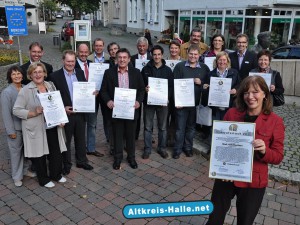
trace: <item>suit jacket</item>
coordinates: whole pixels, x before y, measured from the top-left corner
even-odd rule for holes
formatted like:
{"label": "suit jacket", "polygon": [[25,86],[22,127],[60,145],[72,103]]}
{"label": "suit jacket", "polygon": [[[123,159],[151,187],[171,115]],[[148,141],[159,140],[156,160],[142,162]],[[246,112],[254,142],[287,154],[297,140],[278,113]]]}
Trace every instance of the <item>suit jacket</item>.
{"label": "suit jacket", "polygon": [[[22,84],[26,84],[25,85],[31,82],[32,81],[27,78],[27,71],[31,63],[29,60],[28,62],[22,65],[21,64],[22,71],[23,69],[22,75],[23,73],[23,77]],[[49,64],[45,62],[41,61],[39,61],[45,65],[47,72],[47,77],[45,79],[47,82],[49,79],[49,75],[53,72],[53,68],[52,65]]]}
{"label": "suit jacket", "polygon": [[[279,164],[283,160],[284,138],[284,131],[285,129],[282,118],[272,112],[272,113],[268,115],[261,113],[258,117],[255,122],[256,125],[255,130],[255,139],[261,139],[265,142],[266,150],[265,155],[261,155],[259,152],[255,152],[253,162],[252,183],[240,182],[235,181],[234,185],[238,187],[263,188],[268,185],[268,164]],[[238,121],[243,122],[245,117],[246,111],[242,112],[239,111],[235,108],[230,108],[224,117],[224,121]]]}
{"label": "suit jacket", "polygon": [[243,59],[241,66],[241,68],[239,68],[239,63],[238,56],[237,52],[233,52],[229,54],[229,55],[231,62],[231,68],[233,68],[237,70],[241,79],[241,81],[246,77],[248,76],[250,71],[255,68],[258,67],[257,55],[254,52],[247,50]]}
{"label": "suit jacket", "polygon": [[[100,92],[101,97],[105,104],[111,100],[114,101],[114,97],[115,87],[119,87],[118,80],[118,67],[116,66],[111,68],[110,68],[105,71]],[[137,90],[136,95],[136,102],[137,100],[141,106],[142,103],[144,98],[145,90],[145,86],[143,80],[143,78],[139,70],[129,65],[128,68],[129,84],[129,88],[131,89],[135,89]],[[139,116],[139,114],[136,108],[134,119],[137,120]],[[112,111],[111,109],[108,110]]]}
{"label": "suit jacket", "polygon": [[[136,55],[132,55],[131,58],[131,63],[134,68],[135,66],[135,60],[138,59],[139,59],[138,56],[138,54],[134,54]],[[152,57],[149,53],[148,51],[147,54],[147,60],[151,60],[152,58]]]}
{"label": "suit jacket", "polygon": [[[90,62],[95,62],[95,52],[94,52],[88,56],[87,60],[92,61]],[[108,59],[110,58],[108,54],[104,53],[104,63],[106,60],[110,60]]]}
{"label": "suit jacket", "polygon": [[[72,106],[71,94],[69,91],[66,79],[64,73],[63,68],[61,68],[53,73],[49,76],[49,80],[53,82],[57,89],[58,90],[60,91],[62,99],[64,106]],[[83,71],[81,69],[75,68],[77,80],[80,82],[86,81]]]}

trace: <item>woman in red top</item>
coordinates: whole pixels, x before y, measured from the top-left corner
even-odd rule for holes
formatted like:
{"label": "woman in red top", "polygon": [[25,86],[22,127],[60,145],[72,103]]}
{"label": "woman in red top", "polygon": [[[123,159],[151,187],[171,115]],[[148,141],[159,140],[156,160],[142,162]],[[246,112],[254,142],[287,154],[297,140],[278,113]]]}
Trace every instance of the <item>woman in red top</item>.
{"label": "woman in red top", "polygon": [[284,127],[283,120],[272,111],[272,104],[271,95],[268,87],[263,78],[258,76],[249,76],[243,80],[237,92],[236,107],[228,110],[223,119],[229,121],[252,122],[256,123],[255,140],[253,141],[254,153],[252,177],[252,182],[248,183],[244,182],[215,180],[211,200],[214,205],[214,211],[209,217],[208,225],[214,225],[223,224],[226,214],[230,207],[232,199],[236,196],[237,220],[237,225],[252,225],[259,210],[268,182],[268,164],[278,164],[283,160],[284,138]]}

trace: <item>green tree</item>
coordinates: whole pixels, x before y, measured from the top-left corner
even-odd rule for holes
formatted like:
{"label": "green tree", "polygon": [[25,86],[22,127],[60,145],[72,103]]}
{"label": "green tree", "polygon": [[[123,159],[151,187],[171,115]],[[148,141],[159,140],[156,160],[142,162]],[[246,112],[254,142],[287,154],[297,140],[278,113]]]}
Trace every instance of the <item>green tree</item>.
{"label": "green tree", "polygon": [[52,12],[54,12],[58,10],[59,9],[56,4],[56,1],[52,0],[43,0],[43,2],[41,2],[40,7],[41,11],[43,12],[43,16],[45,16],[45,19],[47,22],[48,25],[50,23],[48,22],[52,20]]}
{"label": "green tree", "polygon": [[81,1],[75,0],[59,0],[60,3],[68,5],[72,10],[74,15],[74,19],[79,19],[83,12],[87,13],[91,13],[99,9],[99,4],[100,0],[79,0]]}

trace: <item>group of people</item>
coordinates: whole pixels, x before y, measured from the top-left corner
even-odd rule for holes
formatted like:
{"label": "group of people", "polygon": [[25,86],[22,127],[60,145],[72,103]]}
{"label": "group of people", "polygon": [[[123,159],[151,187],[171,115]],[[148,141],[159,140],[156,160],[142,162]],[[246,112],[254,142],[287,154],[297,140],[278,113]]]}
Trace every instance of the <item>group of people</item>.
{"label": "group of people", "polygon": [[[77,53],[71,50],[64,51],[62,58],[63,67],[53,73],[52,66],[42,61],[43,47],[36,41],[29,46],[30,61],[20,67],[14,66],[7,71],[7,79],[10,84],[1,94],[2,109],[12,163],[12,177],[16,186],[22,186],[24,156],[31,159],[40,185],[47,187],[55,186],[54,181],[62,183],[67,179],[61,175],[69,175],[72,166],[71,155],[71,141],[74,136],[75,147],[76,167],[92,171],[86,155],[102,157],[102,153],[96,151],[96,133],[97,117],[99,104],[102,112],[104,131],[107,141],[110,145],[110,154],[114,156],[113,169],[120,169],[125,148],[129,166],[134,169],[139,168],[135,158],[135,142],[139,137],[142,117],[144,125],[144,146],[143,159],[149,159],[152,151],[153,141],[154,115],[157,117],[158,136],[157,153],[163,158],[168,158],[167,146],[173,146],[172,158],[178,159],[183,151],[187,157],[193,157],[193,142],[196,124],[196,107],[200,102],[205,105],[207,101],[211,77],[233,78],[230,93],[230,102],[228,108],[213,107],[213,119],[233,121],[256,122],[255,140],[253,144],[255,152],[252,183],[236,182],[216,180],[213,188],[212,199],[214,211],[210,216],[207,224],[222,224],[233,197],[237,195],[237,204],[238,224],[252,224],[261,204],[267,183],[268,163],[279,164],[283,157],[284,126],[282,119],[272,112],[272,95],[283,94],[284,90],[280,73],[270,68],[271,56],[269,51],[263,50],[256,54],[248,50],[248,37],[244,33],[236,37],[237,50],[229,54],[225,51],[225,40],[223,35],[217,34],[213,36],[209,47],[201,41],[201,31],[195,27],[190,34],[190,41],[183,44],[175,40],[169,44],[170,60],[179,60],[173,70],[167,66],[163,57],[164,49],[159,45],[155,45],[148,51],[149,44],[147,38],[141,36],[137,41],[137,54],[133,55],[125,48],[121,48],[115,41],[107,45],[108,56],[104,51],[104,42],[100,37],[93,41],[93,51],[90,55],[89,45],[83,43],[78,46]],[[95,90],[94,94],[96,99],[95,113],[77,113],[72,110],[73,92],[73,82],[88,81],[89,71],[90,62],[109,63],[110,67],[105,71],[100,90]],[[38,94],[57,90],[60,91],[69,122],[55,127],[47,127],[43,115],[43,109],[38,98]],[[136,89],[135,111],[133,120],[112,118],[112,111],[114,106],[115,88]],[[194,91],[195,107],[175,107],[174,98],[174,79],[192,78],[194,82]],[[168,106],[149,105],[147,99],[150,88],[149,77],[167,79],[168,87]],[[251,71],[272,74],[271,87],[267,86],[263,78],[249,75]],[[211,71],[205,63],[206,57],[215,57],[215,68]],[[141,70],[136,68],[136,59],[148,61]]]}

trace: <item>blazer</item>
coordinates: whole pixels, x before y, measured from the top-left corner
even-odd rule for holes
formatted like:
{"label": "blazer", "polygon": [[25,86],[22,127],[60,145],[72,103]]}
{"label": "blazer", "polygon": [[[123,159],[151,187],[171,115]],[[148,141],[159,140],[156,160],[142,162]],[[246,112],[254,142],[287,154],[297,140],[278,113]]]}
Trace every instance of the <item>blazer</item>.
{"label": "blazer", "polygon": [[[101,97],[105,104],[111,100],[114,101],[114,97],[115,87],[119,87],[118,80],[118,67],[116,66],[111,68],[110,68],[105,71],[100,92]],[[137,90],[136,95],[136,102],[137,100],[141,106],[144,98],[145,91],[145,87],[141,73],[139,70],[129,65],[128,65],[129,87],[131,89],[135,89]],[[139,116],[139,114],[136,108],[135,112],[134,119],[137,120]],[[112,110],[110,108],[110,115],[112,114]]]}
{"label": "blazer", "polygon": [[246,77],[248,76],[250,71],[255,68],[258,67],[257,55],[253,52],[248,50],[247,49],[241,65],[241,68],[239,68],[239,64],[238,55],[236,51],[229,54],[229,55],[231,62],[231,68],[232,68],[236,69],[239,73],[240,79],[241,81]]}
{"label": "blazer", "polygon": [[[69,91],[66,79],[64,73],[63,68],[61,68],[53,73],[49,76],[49,80],[53,82],[57,89],[58,90],[60,91],[62,99],[64,106],[72,106],[71,94]],[[75,70],[76,76],[78,81],[82,82],[86,81],[83,71],[81,69],[75,68]]]}
{"label": "blazer", "polygon": [[[31,82],[32,81],[27,78],[27,71],[31,63],[29,60],[28,62],[22,65],[21,64],[22,71],[23,69],[22,75],[23,73],[23,77],[22,84],[26,84],[25,85]],[[47,72],[47,77],[45,79],[47,82],[49,79],[49,75],[53,72],[53,68],[52,65],[49,64],[45,62],[41,61],[39,61],[45,65]]]}
{"label": "blazer", "polygon": [[[284,140],[284,133],[285,129],[284,124],[282,118],[275,114],[272,111],[269,115],[262,113],[259,115],[255,122],[256,126],[255,131],[255,139],[261,139],[265,142],[266,150],[265,155],[261,155],[259,152],[255,152],[253,161],[252,182],[250,183],[234,181],[235,186],[243,188],[262,188],[267,187],[268,183],[268,164],[279,164],[283,160]],[[243,122],[247,111],[241,112],[234,108],[230,108],[227,112],[224,117],[224,121],[236,121]]]}
{"label": "blazer", "polygon": [[3,90],[1,94],[1,95],[2,114],[4,125],[7,135],[16,134],[16,131],[21,131],[21,119],[13,115],[13,107],[17,98],[18,94],[18,91],[14,84],[11,84]]}
{"label": "blazer", "polygon": [[[20,90],[17,98],[13,108],[13,114],[21,119],[22,119],[22,132],[24,144],[24,149],[25,157],[40,157],[49,154],[49,150],[48,145],[45,124],[44,115],[42,114],[32,118],[28,118],[29,111],[34,111],[37,106],[41,106],[40,102],[37,95],[38,94],[37,90],[38,90],[34,82],[30,82],[30,83]],[[64,129],[58,126],[57,125],[58,139],[60,150],[62,152],[67,150],[66,147],[64,137]],[[48,91],[56,91],[55,86],[50,82],[45,82],[45,85]]]}
{"label": "blazer", "polygon": [[[136,55],[132,55],[131,58],[131,63],[134,68],[135,66],[135,60],[138,59],[139,59],[138,56],[138,54],[134,54]],[[152,57],[149,53],[148,51],[147,54],[147,60],[151,60],[152,58]]]}
{"label": "blazer", "polygon": [[[94,52],[88,56],[87,60],[92,61],[90,62],[95,62],[95,52]],[[109,55],[104,52],[103,51],[104,55],[104,63],[107,59],[108,61],[110,57],[109,56]]]}

